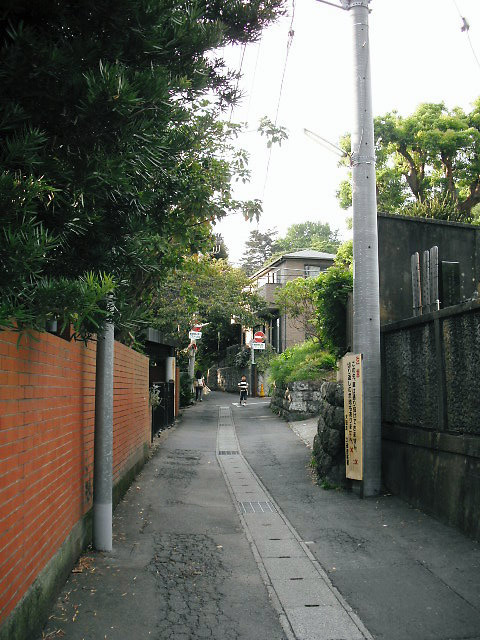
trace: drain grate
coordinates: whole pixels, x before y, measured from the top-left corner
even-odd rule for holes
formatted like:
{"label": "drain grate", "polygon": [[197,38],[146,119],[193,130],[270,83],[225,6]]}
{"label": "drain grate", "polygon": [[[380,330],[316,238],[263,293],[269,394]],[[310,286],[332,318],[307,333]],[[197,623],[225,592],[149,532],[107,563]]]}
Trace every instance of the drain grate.
{"label": "drain grate", "polygon": [[220,450],[222,451],[218,451],[218,455],[239,455],[239,451],[227,450]]}
{"label": "drain grate", "polygon": [[268,501],[264,502],[248,501],[250,502],[238,502],[244,514],[251,513],[275,513],[276,511],[275,507]]}

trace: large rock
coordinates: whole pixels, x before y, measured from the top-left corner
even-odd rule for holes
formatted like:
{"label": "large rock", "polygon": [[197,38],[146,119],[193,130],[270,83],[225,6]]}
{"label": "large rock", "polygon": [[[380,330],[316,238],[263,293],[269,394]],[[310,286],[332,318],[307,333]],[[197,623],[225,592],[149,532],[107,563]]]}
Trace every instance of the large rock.
{"label": "large rock", "polygon": [[322,433],[321,443],[325,451],[335,459],[342,453],[344,445],[344,438],[338,431],[330,429],[326,430]]}

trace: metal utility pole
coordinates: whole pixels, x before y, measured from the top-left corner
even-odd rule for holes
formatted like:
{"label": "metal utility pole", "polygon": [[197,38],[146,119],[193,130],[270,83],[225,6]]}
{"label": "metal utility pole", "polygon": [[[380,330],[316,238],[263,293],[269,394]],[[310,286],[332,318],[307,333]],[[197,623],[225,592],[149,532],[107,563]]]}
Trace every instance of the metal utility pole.
{"label": "metal utility pole", "polygon": [[342,0],[343,7],[351,12],[353,22],[354,66],[354,92],[355,116],[351,142],[353,206],[354,285],[353,349],[355,353],[363,353],[363,448],[364,472],[361,492],[364,497],[378,495],[381,487],[381,387],[378,246],[376,191],[375,156],[371,87],[368,15],[370,0]]}
{"label": "metal utility pole", "polygon": [[340,0],[341,5],[325,0],[317,0],[318,2],[351,12],[353,23],[354,73],[354,94],[355,114],[351,145],[353,219],[354,284],[353,301],[353,351],[363,356],[362,368],[363,390],[362,404],[363,408],[363,479],[356,486],[363,497],[377,496],[381,488],[381,383],[379,286],[375,156],[371,85],[368,17],[370,0]]}
{"label": "metal utility pole", "polygon": [[114,354],[114,327],[112,323],[107,322],[102,333],[98,335],[96,359],[95,419],[94,450],[94,481],[93,504],[93,545],[97,550],[106,551],[112,551],[112,509],[113,445],[113,376]]}

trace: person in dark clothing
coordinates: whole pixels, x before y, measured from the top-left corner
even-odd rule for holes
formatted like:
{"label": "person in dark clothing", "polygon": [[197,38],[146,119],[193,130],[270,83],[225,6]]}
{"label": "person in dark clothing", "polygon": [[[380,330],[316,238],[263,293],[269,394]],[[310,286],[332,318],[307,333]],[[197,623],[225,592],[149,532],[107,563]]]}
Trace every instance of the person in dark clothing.
{"label": "person in dark clothing", "polygon": [[204,378],[201,372],[202,371],[197,371],[195,375],[194,385],[196,394],[196,401],[202,401],[202,396],[204,385]]}

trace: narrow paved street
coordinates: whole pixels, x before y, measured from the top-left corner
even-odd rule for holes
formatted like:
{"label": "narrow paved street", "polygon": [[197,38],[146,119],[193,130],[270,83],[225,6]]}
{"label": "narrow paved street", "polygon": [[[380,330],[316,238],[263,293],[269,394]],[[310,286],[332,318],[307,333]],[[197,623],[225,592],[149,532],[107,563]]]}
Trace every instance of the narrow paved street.
{"label": "narrow paved street", "polygon": [[214,392],[203,402],[186,410],[179,425],[158,438],[155,453],[116,510],[114,518],[114,551],[110,554],[87,552],[81,559],[58,600],[42,637],[78,640],[120,639],[195,640],[203,638],[218,640],[360,640],[366,637],[392,640],[480,640],[480,546],[391,496],[365,501],[345,492],[323,489],[315,484],[309,469],[310,451],[289,427],[270,412],[267,399],[251,399],[246,407],[239,407],[236,396]]}

